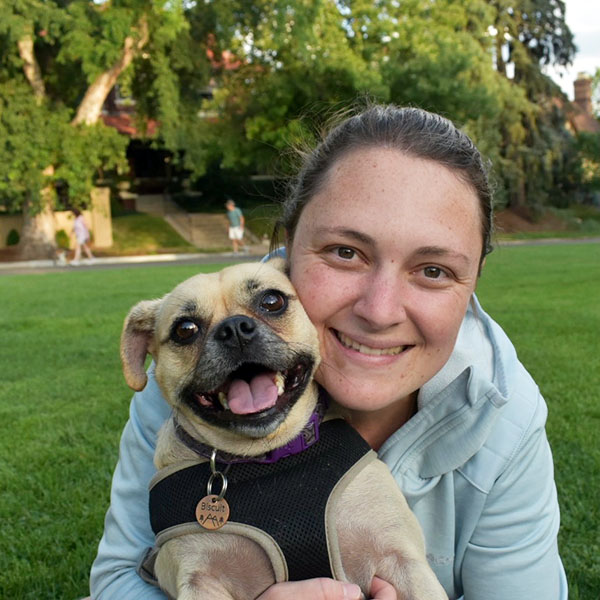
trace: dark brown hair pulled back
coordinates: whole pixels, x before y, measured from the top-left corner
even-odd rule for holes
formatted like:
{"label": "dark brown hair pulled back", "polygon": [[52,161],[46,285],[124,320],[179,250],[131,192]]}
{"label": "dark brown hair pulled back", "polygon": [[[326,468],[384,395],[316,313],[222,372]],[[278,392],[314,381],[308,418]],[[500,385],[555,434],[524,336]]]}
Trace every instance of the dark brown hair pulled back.
{"label": "dark brown hair pulled back", "polygon": [[306,154],[302,167],[292,184],[283,206],[282,215],[275,233],[283,226],[291,244],[298,221],[304,207],[320,190],[333,164],[346,154],[357,149],[372,147],[395,149],[412,156],[437,162],[456,173],[475,190],[480,202],[483,240],[482,259],[492,250],[491,239],[493,212],[487,165],[472,140],[449,120],[441,116],[418,108],[398,107],[394,105],[372,105],[358,114],[348,117],[332,128],[324,138],[311,153]]}

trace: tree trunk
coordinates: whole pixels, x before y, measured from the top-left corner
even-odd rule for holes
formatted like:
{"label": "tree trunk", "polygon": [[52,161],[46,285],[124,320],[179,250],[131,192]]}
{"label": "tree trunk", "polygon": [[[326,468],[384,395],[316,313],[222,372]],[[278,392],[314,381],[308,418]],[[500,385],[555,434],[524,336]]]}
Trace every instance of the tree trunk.
{"label": "tree trunk", "polygon": [[100,116],[103,105],[109,93],[116,83],[119,77],[132,61],[135,55],[148,41],[149,33],[146,19],[142,18],[139,23],[137,40],[132,36],[126,37],[120,58],[110,69],[100,74],[89,87],[81,103],[73,120],[72,125],[83,123],[89,125],[96,123]]}
{"label": "tree trunk", "polygon": [[52,223],[52,212],[48,206],[41,214],[32,215],[27,204],[23,210],[23,223],[21,239],[18,248],[18,256],[21,260],[44,259],[56,259],[56,247]]}
{"label": "tree trunk", "polygon": [[32,88],[36,100],[40,103],[46,95],[45,88],[38,62],[35,56],[33,37],[31,33],[27,33],[22,38],[18,40],[17,44],[20,56],[23,61],[23,67],[24,73]]}
{"label": "tree trunk", "polygon": [[[25,203],[23,209],[23,223],[21,237],[18,249],[18,255],[21,260],[27,260],[45,258],[56,259],[56,247],[54,218],[51,206],[51,198],[52,188],[46,187],[42,192],[42,197],[43,207],[42,212],[34,213],[29,202]],[[48,167],[43,174],[51,175],[54,171],[54,167]]]}

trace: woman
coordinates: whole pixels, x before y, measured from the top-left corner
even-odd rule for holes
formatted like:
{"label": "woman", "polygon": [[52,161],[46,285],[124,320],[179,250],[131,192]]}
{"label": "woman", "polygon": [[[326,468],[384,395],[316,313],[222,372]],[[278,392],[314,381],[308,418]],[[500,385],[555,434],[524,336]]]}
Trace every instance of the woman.
{"label": "woman", "polygon": [[76,266],[80,264],[82,247],[85,252],[89,260],[93,260],[94,258],[89,246],[90,234],[81,211],[75,208],[71,210],[75,218],[73,228],[73,232],[76,242],[74,257],[70,264]]}
{"label": "woman", "polygon": [[[547,407],[502,330],[482,311],[474,296],[475,284],[490,248],[491,198],[484,164],[474,144],[447,120],[422,110],[375,106],[339,124],[309,156],[283,209],[290,275],[307,313],[319,331],[322,361],[317,379],[347,413],[347,418],[389,466],[423,528],[430,563],[450,597],[468,600],[567,598],[566,582],[557,549],[558,511],[551,456],[544,430]],[[144,548],[153,544],[146,509],[146,485],[153,472],[151,461],[156,431],[169,412],[151,376],[148,387],[132,401],[131,417],[124,433],[104,535],[92,573],[92,591],[97,598],[163,598],[136,578],[134,566]],[[330,600],[359,597],[357,587],[324,579],[273,585],[259,600],[297,599]],[[375,578],[371,592],[378,600],[393,600],[396,594],[387,583]]]}

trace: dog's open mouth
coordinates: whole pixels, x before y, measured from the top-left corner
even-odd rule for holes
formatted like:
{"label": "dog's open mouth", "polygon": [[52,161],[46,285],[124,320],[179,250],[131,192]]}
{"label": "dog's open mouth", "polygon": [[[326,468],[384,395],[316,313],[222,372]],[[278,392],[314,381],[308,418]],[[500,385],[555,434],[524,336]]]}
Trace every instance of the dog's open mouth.
{"label": "dog's open mouth", "polygon": [[287,370],[274,371],[265,366],[253,363],[246,363],[231,373],[225,382],[216,389],[209,392],[193,392],[193,398],[202,412],[208,411],[214,414],[223,413],[231,416],[236,415],[247,417],[263,414],[275,408],[281,409],[294,402],[297,397],[303,392],[312,366],[303,360]]}

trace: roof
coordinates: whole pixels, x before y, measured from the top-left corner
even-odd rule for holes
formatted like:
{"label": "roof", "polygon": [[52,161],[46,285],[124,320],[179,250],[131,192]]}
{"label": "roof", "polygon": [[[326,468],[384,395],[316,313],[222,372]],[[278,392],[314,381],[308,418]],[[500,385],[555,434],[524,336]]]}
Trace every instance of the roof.
{"label": "roof", "polygon": [[146,120],[146,131],[144,135],[137,129],[134,117],[133,115],[126,112],[119,112],[117,113],[103,113],[101,117],[105,125],[116,128],[119,133],[133,137],[153,136],[157,133],[159,124],[156,120],[150,119]]}

